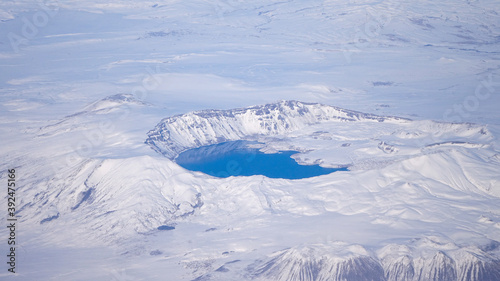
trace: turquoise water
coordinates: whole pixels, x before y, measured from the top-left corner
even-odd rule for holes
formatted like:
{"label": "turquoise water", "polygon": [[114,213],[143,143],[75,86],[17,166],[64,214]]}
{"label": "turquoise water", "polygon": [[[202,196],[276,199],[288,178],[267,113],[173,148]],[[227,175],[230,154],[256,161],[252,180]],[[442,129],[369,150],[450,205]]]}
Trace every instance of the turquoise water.
{"label": "turquoise water", "polygon": [[271,178],[300,179],[312,177],[327,174],[338,171],[347,171],[347,168],[324,168],[318,165],[299,165],[295,160],[290,157],[298,151],[281,151],[278,153],[268,154],[261,152],[256,148],[252,148],[247,145],[252,144],[256,144],[255,142],[241,141],[232,141],[219,144],[200,147],[188,150],[182,153],[176,158],[176,162],[181,166],[192,171],[199,171],[217,177],[241,176],[262,175]]}

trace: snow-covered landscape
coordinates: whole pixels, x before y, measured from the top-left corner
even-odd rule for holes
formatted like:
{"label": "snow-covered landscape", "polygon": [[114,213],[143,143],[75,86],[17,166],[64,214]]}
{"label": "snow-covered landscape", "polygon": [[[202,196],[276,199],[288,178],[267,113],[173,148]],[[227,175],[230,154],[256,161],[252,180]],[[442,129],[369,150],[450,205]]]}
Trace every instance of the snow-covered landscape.
{"label": "snow-covered landscape", "polygon": [[[311,280],[483,280],[500,281],[500,2],[492,0],[458,1],[371,1],[367,0],[279,1],[200,0],[180,1],[5,1],[0,4],[0,179],[2,183],[0,227],[1,280]],[[207,146],[235,141],[257,142],[260,152],[298,151],[291,156],[298,164],[348,169],[304,179],[271,178],[261,175],[220,178],[185,169],[175,162],[180,153],[205,146],[210,153],[223,146]],[[15,182],[15,193],[8,185]]]}

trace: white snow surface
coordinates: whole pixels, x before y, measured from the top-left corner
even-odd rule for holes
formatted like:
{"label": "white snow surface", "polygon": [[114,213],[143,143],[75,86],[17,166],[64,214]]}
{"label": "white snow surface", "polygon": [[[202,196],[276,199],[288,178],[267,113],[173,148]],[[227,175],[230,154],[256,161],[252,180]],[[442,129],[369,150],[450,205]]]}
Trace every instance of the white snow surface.
{"label": "white snow surface", "polygon": [[[331,0],[291,1],[114,1],[2,1],[0,7],[0,183],[7,186],[8,169],[16,169],[16,275],[7,271],[7,239],[0,241],[0,280],[440,280],[500,280],[500,115],[499,82],[500,4],[493,0],[465,1],[335,1]],[[260,141],[262,151],[297,150],[294,159],[301,164],[319,164],[325,167],[349,166],[349,170],[301,180],[272,179],[262,176],[217,178],[183,169],[172,160],[179,152],[198,146],[239,139]],[[7,194],[4,190],[0,200],[2,222],[7,223]],[[2,226],[0,237],[9,237],[8,228]]]}

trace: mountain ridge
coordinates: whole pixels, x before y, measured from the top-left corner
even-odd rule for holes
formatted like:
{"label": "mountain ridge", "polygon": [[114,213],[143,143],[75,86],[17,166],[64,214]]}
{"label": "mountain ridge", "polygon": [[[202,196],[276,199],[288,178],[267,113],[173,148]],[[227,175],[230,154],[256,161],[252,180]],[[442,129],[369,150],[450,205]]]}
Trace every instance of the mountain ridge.
{"label": "mountain ridge", "polygon": [[299,130],[309,125],[330,121],[343,122],[368,121],[375,122],[403,122],[410,121],[410,119],[390,116],[379,116],[317,103],[307,103],[293,100],[289,101],[283,100],[279,102],[229,110],[207,110],[197,111],[165,118],[152,130],[148,132],[148,137],[145,143],[149,145],[156,151],[171,159],[175,158],[179,153],[188,149],[205,145],[215,144],[220,142],[250,138],[255,135],[279,135]]}

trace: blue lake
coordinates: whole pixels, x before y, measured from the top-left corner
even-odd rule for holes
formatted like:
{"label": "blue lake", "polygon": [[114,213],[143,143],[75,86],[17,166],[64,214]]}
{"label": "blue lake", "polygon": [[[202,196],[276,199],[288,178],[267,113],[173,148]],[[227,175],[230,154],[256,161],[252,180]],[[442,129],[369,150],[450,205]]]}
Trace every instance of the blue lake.
{"label": "blue lake", "polygon": [[270,154],[264,153],[251,146],[259,143],[246,141],[231,141],[228,142],[191,149],[182,153],[176,158],[176,162],[181,166],[192,171],[199,171],[217,177],[241,176],[262,175],[271,178],[300,179],[312,177],[327,174],[338,171],[347,171],[347,168],[325,168],[318,165],[299,165],[291,156],[298,151],[282,151]]}

